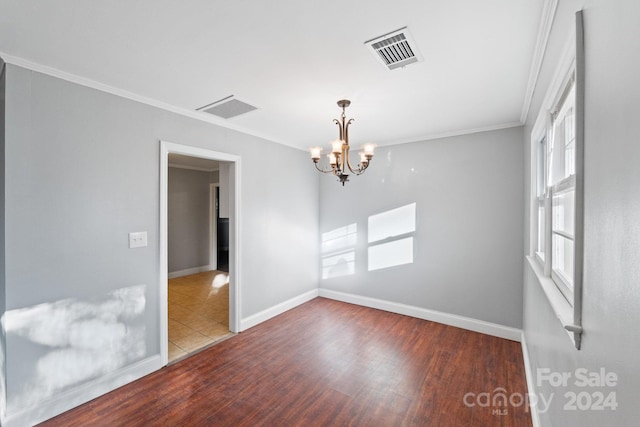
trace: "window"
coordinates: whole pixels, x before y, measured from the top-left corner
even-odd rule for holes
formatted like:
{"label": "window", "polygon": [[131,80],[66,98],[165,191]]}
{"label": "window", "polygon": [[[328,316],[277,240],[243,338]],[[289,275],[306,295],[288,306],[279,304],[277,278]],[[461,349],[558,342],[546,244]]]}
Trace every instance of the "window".
{"label": "window", "polygon": [[535,236],[534,253],[536,257],[544,266],[545,274],[551,277],[570,305],[573,305],[575,262],[575,224],[576,160],[576,142],[575,113],[576,97],[575,72],[572,71],[545,122],[544,129],[533,135],[539,135],[533,139],[535,145],[535,193],[534,197],[535,221]]}
{"label": "window", "polygon": [[554,281],[569,303],[573,305],[575,253],[574,249],[575,235],[575,192],[576,188],[575,165],[576,161],[575,120],[575,79],[573,73],[552,115],[550,144],[546,147],[546,162],[548,166],[546,176],[546,202],[550,207],[551,224],[545,224],[545,234],[550,238],[551,254],[551,275]]}
{"label": "window", "polygon": [[531,136],[531,242],[529,262],[553,309],[574,342],[576,348],[580,348],[582,329],[582,307],[581,303],[582,285],[584,201],[583,196],[584,178],[584,47],[582,20],[582,11],[576,13],[576,26],[575,37],[568,44],[534,126]]}

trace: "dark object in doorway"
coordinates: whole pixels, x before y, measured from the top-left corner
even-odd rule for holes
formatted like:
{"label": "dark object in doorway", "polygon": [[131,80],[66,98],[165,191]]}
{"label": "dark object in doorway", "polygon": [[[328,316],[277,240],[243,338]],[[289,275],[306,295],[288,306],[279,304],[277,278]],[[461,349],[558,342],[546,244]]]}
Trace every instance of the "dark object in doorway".
{"label": "dark object in doorway", "polygon": [[229,218],[218,218],[217,223],[217,270],[228,272],[229,270]]}

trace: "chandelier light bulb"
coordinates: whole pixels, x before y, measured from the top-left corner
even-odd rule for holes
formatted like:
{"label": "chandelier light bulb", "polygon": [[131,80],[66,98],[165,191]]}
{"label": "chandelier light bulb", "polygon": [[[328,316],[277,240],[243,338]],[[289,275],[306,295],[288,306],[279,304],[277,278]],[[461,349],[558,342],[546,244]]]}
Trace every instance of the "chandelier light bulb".
{"label": "chandelier light bulb", "polygon": [[367,164],[369,160],[368,160],[366,155],[365,152],[359,152],[360,159],[360,163],[364,165],[365,164]]}
{"label": "chandelier light bulb", "polygon": [[373,144],[368,144],[364,145],[364,153],[365,155],[373,157],[375,148],[375,145]]}
{"label": "chandelier light bulb", "polygon": [[336,140],[331,143],[332,147],[332,153],[336,154],[340,154],[342,151],[343,141],[339,140]]}
{"label": "chandelier light bulb", "polygon": [[319,161],[321,157],[322,149],[321,147],[313,147],[311,148],[310,149],[311,157],[315,162]]}

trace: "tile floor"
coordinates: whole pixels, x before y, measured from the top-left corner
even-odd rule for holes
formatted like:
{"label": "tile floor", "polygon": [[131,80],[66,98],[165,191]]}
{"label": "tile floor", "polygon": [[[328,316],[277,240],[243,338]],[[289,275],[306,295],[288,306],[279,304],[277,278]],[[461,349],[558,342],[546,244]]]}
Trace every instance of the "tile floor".
{"label": "tile floor", "polygon": [[228,306],[229,296],[227,278],[227,273],[219,271],[210,271],[168,280],[168,307],[169,363],[230,335],[228,324],[229,310]]}

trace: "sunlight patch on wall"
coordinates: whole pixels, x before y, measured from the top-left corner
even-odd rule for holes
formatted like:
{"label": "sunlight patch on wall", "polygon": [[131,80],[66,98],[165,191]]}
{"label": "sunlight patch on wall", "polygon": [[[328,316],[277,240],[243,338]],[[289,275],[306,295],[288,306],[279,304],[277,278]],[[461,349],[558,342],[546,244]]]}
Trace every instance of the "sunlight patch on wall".
{"label": "sunlight patch on wall", "polygon": [[368,243],[376,242],[385,239],[413,232],[416,230],[416,203],[412,203],[401,207],[389,210],[379,214],[369,216],[368,221]]}
{"label": "sunlight patch on wall", "polygon": [[322,234],[322,279],[327,279],[347,275],[355,274],[355,246],[357,242],[357,224],[353,223],[343,227],[338,228]]}
{"label": "sunlight patch on wall", "polygon": [[11,412],[31,407],[65,389],[116,370],[146,355],[144,318],[146,284],[116,290],[101,299],[90,302],[67,299],[26,308],[7,311],[3,320],[8,339],[22,339],[46,349],[33,366],[21,370],[31,372],[31,376],[25,379],[20,390],[10,396],[8,406]]}
{"label": "sunlight patch on wall", "polygon": [[368,270],[372,271],[402,265],[414,263],[414,240],[412,235],[416,230],[416,202],[401,207],[389,210],[379,214],[368,216],[368,243],[373,244],[368,247]]}
{"label": "sunlight patch on wall", "polygon": [[369,247],[368,250],[368,267],[369,271],[392,267],[407,264],[413,263],[413,237],[407,238]]}

